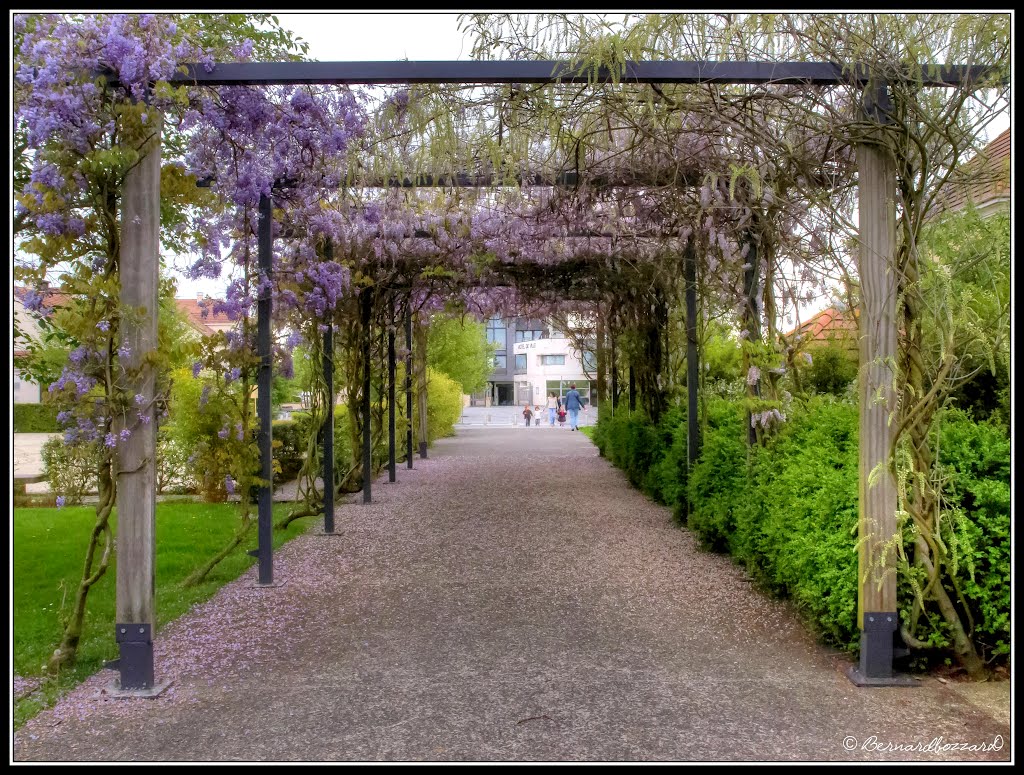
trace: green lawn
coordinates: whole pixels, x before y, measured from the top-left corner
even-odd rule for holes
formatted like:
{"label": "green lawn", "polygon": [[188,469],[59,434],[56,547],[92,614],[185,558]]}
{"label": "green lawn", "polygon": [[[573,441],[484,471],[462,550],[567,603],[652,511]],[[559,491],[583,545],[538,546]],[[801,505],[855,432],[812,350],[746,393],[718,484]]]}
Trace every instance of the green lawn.
{"label": "green lawn", "polygon": [[[95,514],[93,507],[19,508],[13,511],[13,613],[14,673],[26,677],[42,677],[44,665],[61,637],[61,610],[70,612]],[[213,570],[204,583],[185,590],[180,581],[227,543],[238,525],[237,505],[184,502],[158,502],[156,522],[156,630],[206,599],[257,561],[244,552],[257,546],[255,525],[245,542]],[[86,619],[76,667],[55,679],[46,680],[40,691],[15,703],[15,722],[18,726],[67,690],[102,668],[102,662],[118,657],[114,634],[116,557],[101,580],[89,591]],[[296,521],[287,531],[274,530],[275,548],[320,520],[312,517]],[[274,521],[289,510],[293,504],[274,503]],[[116,512],[111,519],[116,536]]]}
{"label": "green lawn", "polygon": [[593,441],[595,430],[596,432],[596,426],[581,426],[580,431],[585,435],[592,441]]}

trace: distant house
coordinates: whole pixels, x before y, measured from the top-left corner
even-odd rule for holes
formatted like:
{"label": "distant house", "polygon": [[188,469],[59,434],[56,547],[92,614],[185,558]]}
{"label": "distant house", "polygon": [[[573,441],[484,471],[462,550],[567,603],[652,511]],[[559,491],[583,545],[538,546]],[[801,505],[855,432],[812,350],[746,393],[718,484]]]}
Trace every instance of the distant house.
{"label": "distant house", "polygon": [[[15,331],[12,337],[13,345],[13,359],[27,356],[29,345],[40,343],[41,333],[37,319],[24,305],[30,289],[16,286],[13,293],[13,322]],[[40,403],[41,399],[40,385],[26,378],[16,366],[13,366],[13,382],[12,391],[13,403]],[[43,305],[50,308],[57,307],[66,302],[68,296],[60,291],[43,290]]]}
{"label": "distant house", "polygon": [[930,217],[963,209],[970,201],[983,218],[1009,209],[1011,192],[1011,130],[1008,128],[991,142],[976,156],[958,167],[941,191],[931,212]]}
{"label": "distant house", "polygon": [[194,299],[175,298],[175,303],[180,311],[185,315],[190,323],[200,334],[207,335],[217,332],[232,330],[237,325],[237,321],[233,321],[223,312],[213,312],[213,299],[200,294]]}
{"label": "distant house", "polygon": [[801,349],[834,345],[841,347],[856,355],[859,351],[857,324],[857,311],[842,310],[835,307],[828,307],[785,335],[787,339],[798,341]]}
{"label": "distant house", "polygon": [[[175,304],[198,335],[209,335],[216,332],[230,330],[236,326],[236,321],[232,321],[222,312],[214,313],[212,300],[201,295],[195,299],[175,299]],[[14,292],[14,323],[18,333],[14,338],[14,358],[23,357],[28,354],[29,343],[41,343],[41,332],[37,318],[25,307],[24,301],[29,291],[27,287],[15,287]],[[13,371],[13,403],[37,403],[41,401],[42,393],[39,385],[28,379],[15,367]],[[69,299],[68,295],[59,291],[47,290],[43,292],[43,306],[54,308],[62,306]]]}

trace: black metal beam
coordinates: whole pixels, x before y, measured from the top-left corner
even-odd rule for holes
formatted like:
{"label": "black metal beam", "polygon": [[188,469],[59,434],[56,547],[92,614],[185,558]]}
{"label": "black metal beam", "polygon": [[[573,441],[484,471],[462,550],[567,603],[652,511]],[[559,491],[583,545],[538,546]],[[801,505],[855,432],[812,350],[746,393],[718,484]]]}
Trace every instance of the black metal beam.
{"label": "black metal beam", "polygon": [[271,390],[272,386],[271,323],[272,307],[270,278],[272,271],[272,217],[273,201],[270,196],[261,195],[259,203],[258,242],[258,264],[261,277],[261,290],[257,305],[257,344],[260,361],[257,384],[257,411],[259,422],[259,438],[262,484],[258,491],[258,584],[263,585],[273,585],[272,508],[272,443]]}
{"label": "black metal beam", "polygon": [[[613,81],[613,72],[607,68],[575,67],[566,62],[546,60],[516,61],[467,61],[386,61],[221,63],[209,68],[202,64],[186,64],[185,72],[168,79],[173,83],[191,83],[207,85],[369,84],[387,85],[420,84],[584,83]],[[864,66],[845,67],[831,62],[782,62],[648,61],[626,63],[618,78],[621,82],[671,84],[810,84],[820,85],[851,84],[863,85],[868,79]],[[921,65],[921,81],[924,86],[950,86],[980,81],[989,70],[982,66],[948,65]]]}

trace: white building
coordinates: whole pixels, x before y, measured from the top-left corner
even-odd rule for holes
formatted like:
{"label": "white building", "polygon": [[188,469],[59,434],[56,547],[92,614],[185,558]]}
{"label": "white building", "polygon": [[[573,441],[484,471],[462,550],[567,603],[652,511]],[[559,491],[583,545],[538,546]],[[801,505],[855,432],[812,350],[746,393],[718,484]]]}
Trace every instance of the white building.
{"label": "white building", "polygon": [[516,342],[513,347],[515,361],[514,370],[517,396],[519,405],[529,403],[544,408],[549,392],[561,398],[569,391],[571,384],[575,384],[585,404],[592,403],[591,384],[595,371],[590,352],[582,356],[572,345],[569,339],[558,336],[528,341]]}

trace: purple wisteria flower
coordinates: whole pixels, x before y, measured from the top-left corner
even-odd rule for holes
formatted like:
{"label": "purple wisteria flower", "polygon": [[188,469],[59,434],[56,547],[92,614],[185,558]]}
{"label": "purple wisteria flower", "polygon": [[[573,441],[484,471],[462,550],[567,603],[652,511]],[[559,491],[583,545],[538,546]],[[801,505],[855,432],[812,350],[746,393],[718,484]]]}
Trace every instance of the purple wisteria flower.
{"label": "purple wisteria flower", "polygon": [[222,439],[226,440],[229,437],[230,429],[226,426],[218,431],[218,436]]}
{"label": "purple wisteria flower", "polygon": [[130,346],[126,342],[119,347],[117,351],[118,355],[122,358],[128,358],[131,354],[131,350]]}
{"label": "purple wisteria flower", "polygon": [[145,396],[141,394],[137,394],[134,396],[134,400],[137,405],[141,405],[146,402]]}
{"label": "purple wisteria flower", "polygon": [[748,371],[746,381],[748,385],[755,385],[759,381],[761,374],[760,369],[756,366],[751,366]]}
{"label": "purple wisteria flower", "polygon": [[227,475],[225,478],[225,487],[229,495],[233,495],[235,492],[235,482],[231,476]]}
{"label": "purple wisteria flower", "polygon": [[192,374],[193,378],[197,378],[203,366],[202,362],[197,361],[192,364]]}
{"label": "purple wisteria flower", "polygon": [[64,507],[66,501],[64,496],[57,496],[56,501],[56,507],[59,509]]}
{"label": "purple wisteria flower", "polygon": [[110,323],[106,320],[101,320],[95,327],[104,332],[108,332],[110,328]]}
{"label": "purple wisteria flower", "polygon": [[121,430],[119,435],[121,440],[126,440],[130,438],[131,434],[131,429],[125,428]]}
{"label": "purple wisteria flower", "polygon": [[115,448],[117,441],[116,436],[112,432],[108,432],[104,439],[104,443],[106,447],[111,448]]}
{"label": "purple wisteria flower", "polygon": [[209,399],[210,391],[210,385],[206,383],[203,387],[199,401],[199,408],[201,409],[205,407]]}

